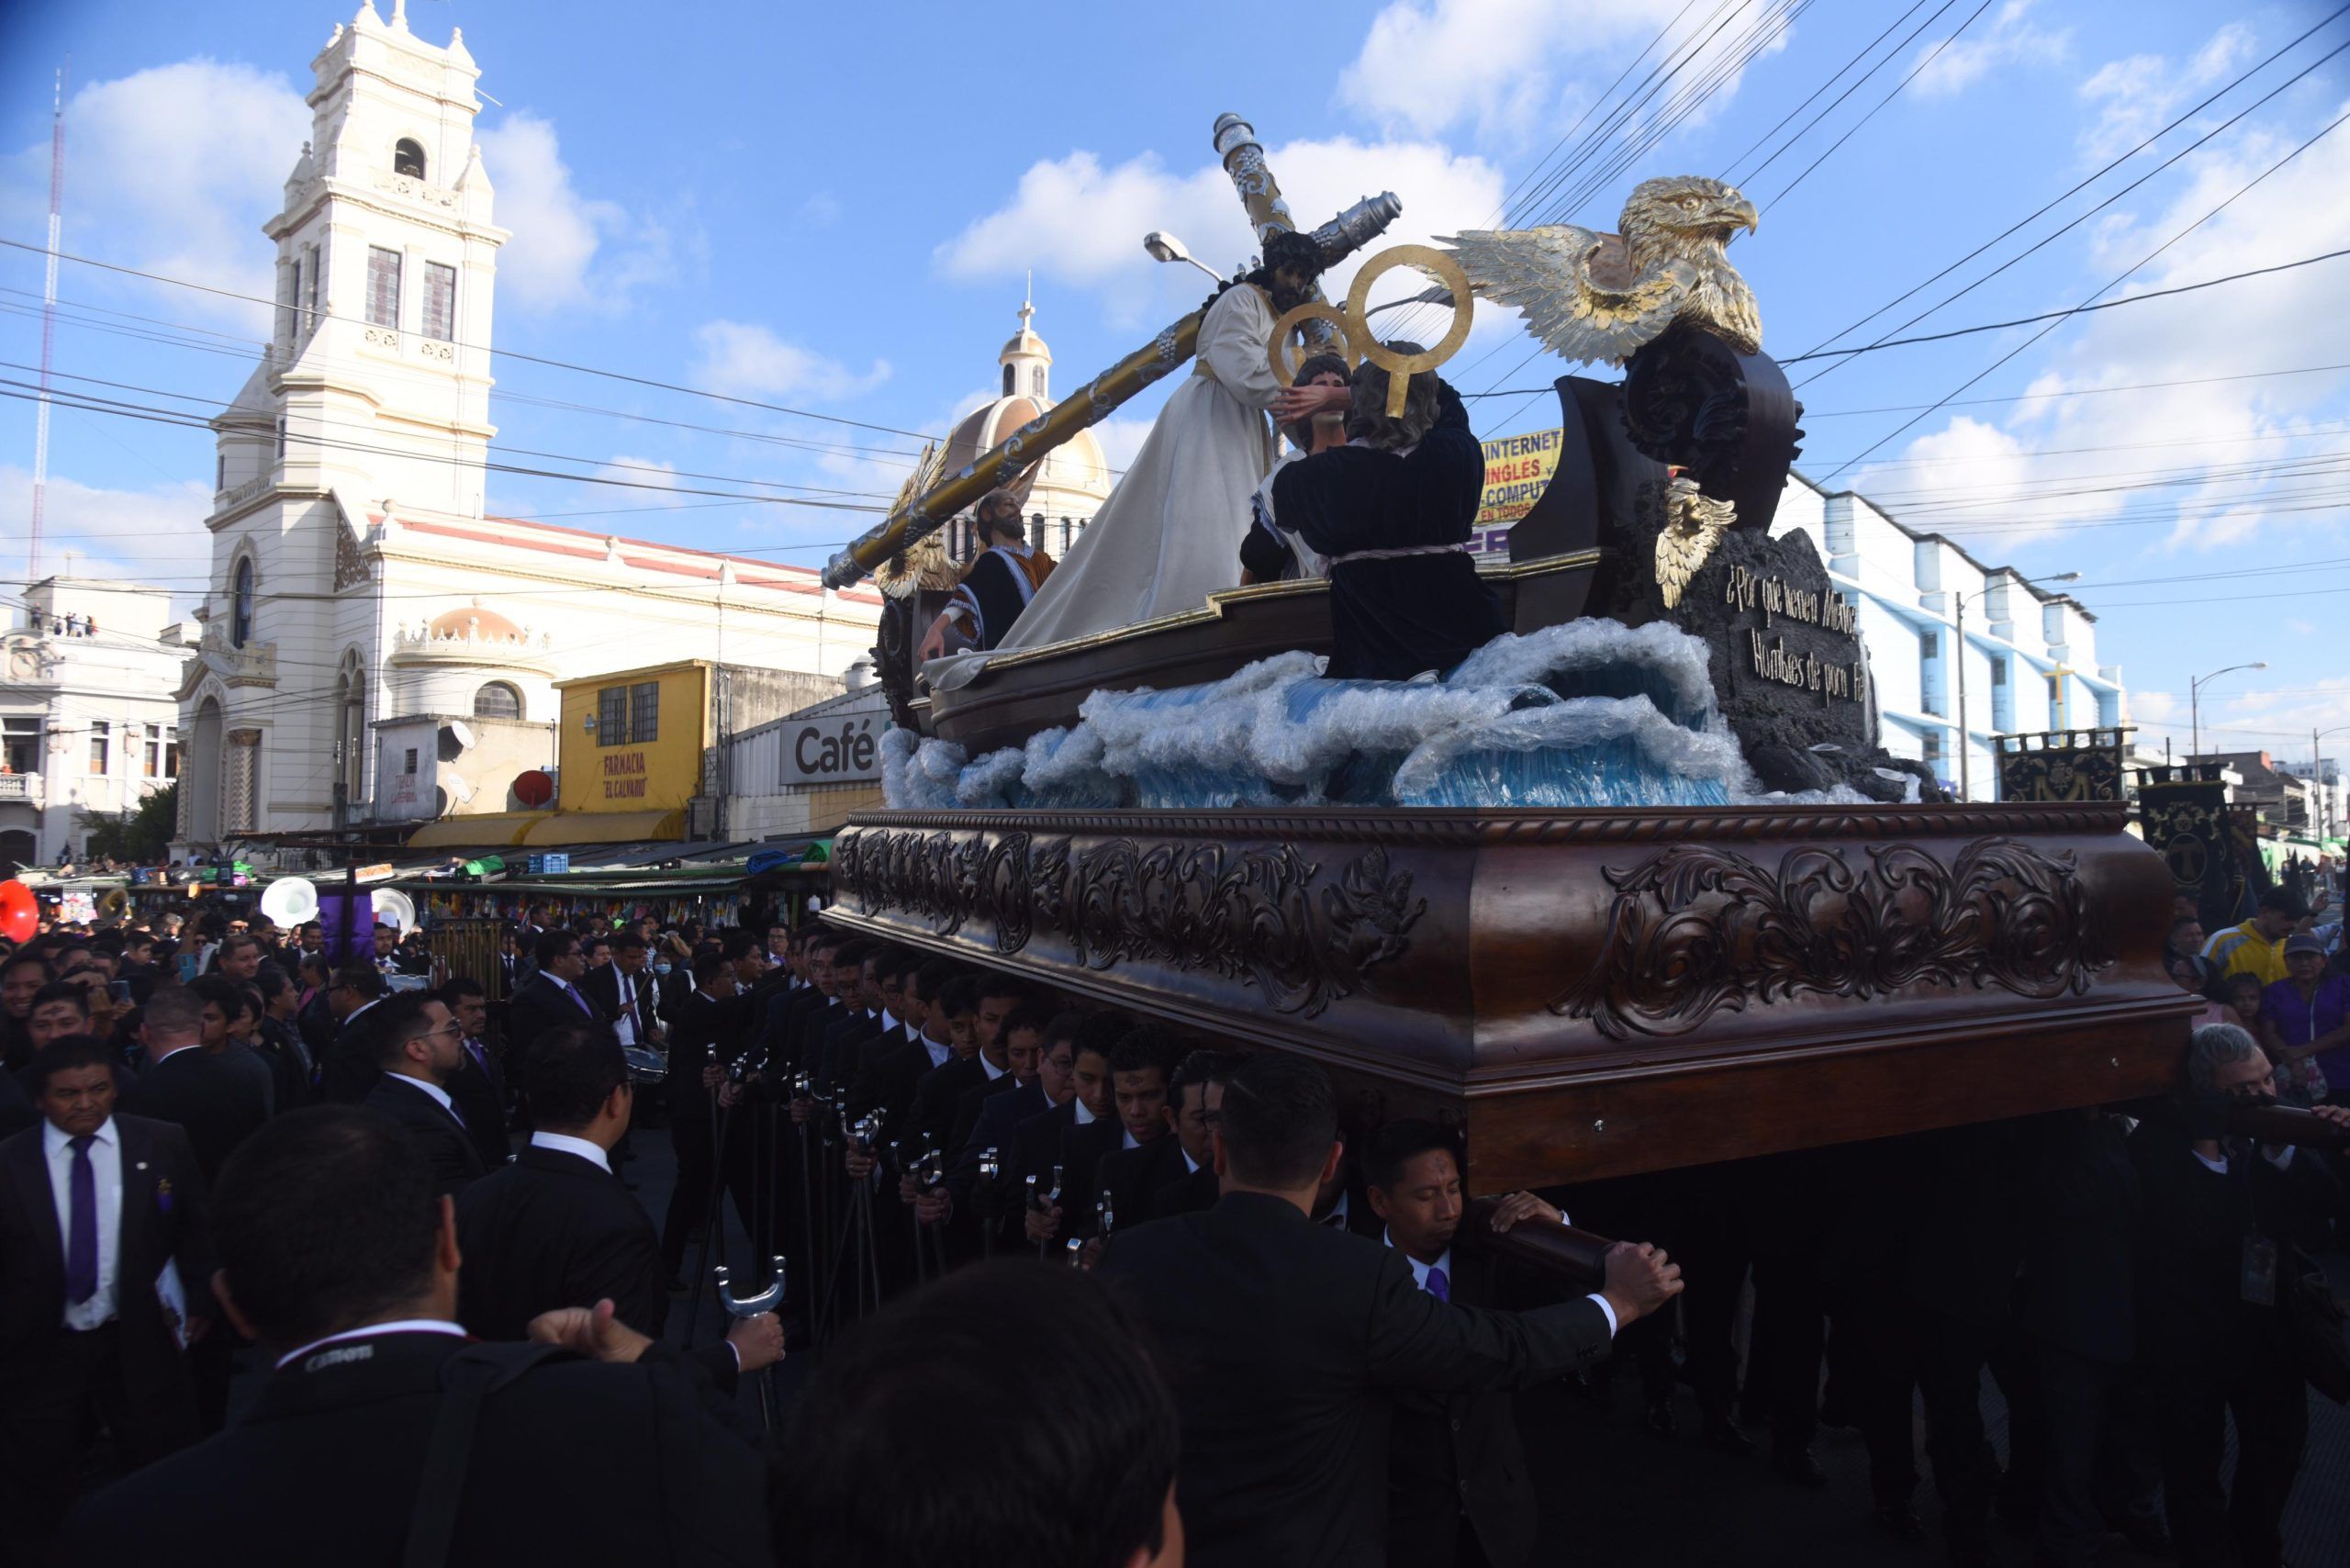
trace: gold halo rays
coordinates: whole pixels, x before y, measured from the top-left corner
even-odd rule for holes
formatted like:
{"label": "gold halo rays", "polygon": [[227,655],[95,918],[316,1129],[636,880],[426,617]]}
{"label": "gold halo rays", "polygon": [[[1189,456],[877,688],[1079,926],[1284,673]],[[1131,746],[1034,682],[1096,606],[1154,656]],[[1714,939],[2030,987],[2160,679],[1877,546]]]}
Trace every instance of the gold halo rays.
{"label": "gold halo rays", "polygon": [[1333,324],[1338,332],[1336,346],[1318,348],[1315,352],[1336,352],[1345,360],[1350,371],[1360,363],[1361,353],[1356,345],[1354,330],[1344,310],[1322,301],[1309,301],[1284,313],[1275,324],[1269,342],[1269,363],[1280,386],[1292,386],[1304,355],[1288,342],[1292,331],[1307,319],[1320,319]]}
{"label": "gold halo rays", "polygon": [[[1357,273],[1348,292],[1346,314],[1353,325],[1361,354],[1390,374],[1386,413],[1391,418],[1400,418],[1404,410],[1409,375],[1434,370],[1453,356],[1464,342],[1473,322],[1473,301],[1468,281],[1452,257],[1432,247],[1408,244],[1391,247],[1370,258]],[[1453,316],[1444,337],[1432,348],[1410,355],[1391,351],[1370,332],[1364,315],[1371,283],[1397,265],[1411,265],[1427,274],[1445,286],[1452,296]]]}

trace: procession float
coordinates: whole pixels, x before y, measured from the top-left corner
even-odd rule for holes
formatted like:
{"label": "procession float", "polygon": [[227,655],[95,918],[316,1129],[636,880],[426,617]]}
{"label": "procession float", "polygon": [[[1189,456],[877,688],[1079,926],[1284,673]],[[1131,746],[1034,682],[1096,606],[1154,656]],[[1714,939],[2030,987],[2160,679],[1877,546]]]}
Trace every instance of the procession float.
{"label": "procession float", "polygon": [[[889,600],[878,656],[899,726],[886,740],[888,809],[856,816],[835,840],[830,923],[1034,980],[1227,1040],[1305,1054],[1331,1069],[1364,1116],[1437,1115],[1464,1129],[1472,1193],[1618,1176],[2143,1096],[2171,1085],[2198,1006],[2162,970],[2172,874],[2125,826],[2119,801],[1980,804],[1949,801],[1920,765],[1885,755],[1856,617],[1806,533],[1771,534],[1801,414],[1726,248],[1757,216],[1736,189],[1692,176],[1640,184],[1612,234],[1564,227],[1469,233],[1367,255],[1342,308],[1316,298],[1282,313],[1265,352],[1283,384],[1299,353],[1326,348],[1386,370],[1393,407],[1466,337],[1475,295],[1515,308],[1545,347],[1620,378],[1570,375],[1555,383],[1563,438],[1556,474],[1483,577],[1507,629],[1449,671],[1406,681],[1329,679],[1330,582],[1314,575],[1227,588],[1139,622],[923,660],[918,644],[957,580],[939,528],[1193,354],[1207,310],[1192,313],[958,472],[921,465],[888,520],[830,563],[834,588],[876,574]],[[1371,282],[1398,265],[1429,274],[1453,321],[1430,348],[1383,344],[1371,330]],[[1269,257],[1298,233],[1251,128],[1225,115],[1214,140]],[[1309,234],[1326,267],[1369,248],[1403,208],[1393,195],[1367,198]]]}

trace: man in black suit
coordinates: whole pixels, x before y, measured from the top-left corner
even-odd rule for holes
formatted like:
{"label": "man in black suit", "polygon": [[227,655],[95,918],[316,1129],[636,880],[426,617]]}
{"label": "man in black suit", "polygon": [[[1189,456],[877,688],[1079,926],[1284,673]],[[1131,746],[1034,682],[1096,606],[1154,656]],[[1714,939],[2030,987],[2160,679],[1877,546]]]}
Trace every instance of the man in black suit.
{"label": "man in black suit", "polygon": [[925,1079],[953,1068],[977,1050],[971,1025],[976,1009],[975,985],[942,960],[921,965],[901,993],[901,1002],[921,1023],[910,1033],[878,1032],[852,1036],[859,1065],[851,1083],[846,1104],[853,1118],[878,1110],[885,1116],[885,1140],[912,1139],[918,1134],[912,1115]]}
{"label": "man in black suit", "polygon": [[[711,1213],[711,1195],[718,1173],[718,1112],[731,1109],[739,1086],[728,1081],[729,1065],[744,1045],[751,1018],[747,999],[738,993],[734,967],[718,951],[705,950],[696,954],[691,965],[696,986],[673,1026],[665,1086],[677,1164],[676,1179],[662,1230],[661,1249],[665,1281],[678,1277],[691,1233],[705,1222],[722,1223],[722,1216]],[[725,1182],[747,1235],[755,1211],[749,1141],[730,1120],[723,1155]]]}
{"label": "man in black suit", "polygon": [[[535,1042],[532,1065],[537,1127],[515,1162],[469,1185],[457,1201],[458,1239],[466,1260],[459,1281],[459,1320],[477,1338],[522,1339],[532,1320],[550,1311],[610,1300],[621,1323],[655,1338],[666,1329],[667,1281],[653,1221],[611,1170],[610,1151],[628,1127],[634,1103],[632,1082],[620,1046],[604,1031],[575,1026],[548,1031]],[[737,1372],[756,1372],[781,1358],[782,1335],[773,1313],[734,1322],[727,1338],[704,1363],[722,1390],[732,1391]]]}
{"label": "man in black suit", "polygon": [[1181,1505],[1192,1563],[1211,1568],[1237,1563],[1347,1564],[1385,1562],[1388,1400],[1400,1390],[1449,1393],[1518,1387],[1591,1365],[1607,1353],[1614,1329],[1668,1301],[1679,1289],[1678,1270],[1651,1247],[1620,1244],[1608,1252],[1604,1293],[1514,1316],[1445,1304],[1418,1289],[1402,1253],[1309,1222],[1316,1195],[1341,1161],[1335,1094],[1324,1070],[1299,1058],[1267,1052],[1241,1066],[1226,1088],[1214,1138],[1223,1194],[1214,1209],[1143,1226],[1122,1236],[1104,1260],[1102,1274],[1125,1285],[1163,1353],[1183,1421]]}
{"label": "man in black suit", "polygon": [[461,976],[449,979],[436,994],[458,1024],[461,1049],[459,1070],[448,1087],[453,1103],[474,1142],[485,1170],[495,1170],[513,1157],[508,1128],[506,1092],[503,1069],[482,1037],[487,1023],[487,998],[480,982]]}
{"label": "man in black suit", "polygon": [[[2225,1562],[2272,1564],[2282,1561],[2280,1520],[2306,1448],[2309,1394],[2281,1305],[2306,1262],[2294,1240],[2343,1199],[2330,1170],[2307,1149],[2246,1142],[2225,1136],[2225,1114],[2236,1101],[2272,1102],[2276,1093],[2270,1063],[2249,1034],[2232,1025],[2198,1027],[2187,1054],[2187,1091],[2177,1104],[2152,1107],[2128,1139],[2144,1205],[2137,1248],[2139,1351],[2154,1381],[2165,1504],[2181,1562],[2196,1568]],[[2223,1493],[2220,1478],[2231,1415],[2238,1446],[2232,1487]],[[2350,1108],[2321,1105],[2314,1114],[2350,1126]]]}
{"label": "man in black suit", "polygon": [[1160,1184],[1149,1193],[1141,1219],[1163,1218],[1214,1207],[1220,1193],[1214,1163],[1213,1135],[1225,1089],[1242,1058],[1236,1054],[1213,1050],[1194,1050],[1181,1062],[1170,1083],[1166,1113],[1182,1157],[1183,1172]]}
{"label": "man in black suit", "polygon": [[[963,1000],[969,1014],[969,1050],[951,1026],[948,1037],[956,1054],[918,1080],[905,1125],[905,1136],[944,1151],[952,1151],[957,1115],[968,1093],[1010,1078],[1012,1072],[1003,1025],[1017,1002],[1025,1001],[1026,986],[1011,977],[991,974],[964,980],[970,994],[961,999],[952,984],[946,993],[952,1025],[955,1000]],[[919,967],[913,976],[919,984]]]}
{"label": "man in black suit", "polygon": [[[1066,1205],[1086,1202],[1082,1192],[1069,1182],[1068,1145],[1071,1139],[1092,1137],[1086,1129],[1114,1118],[1114,1097],[1109,1058],[1115,1043],[1136,1027],[1130,1016],[1113,1012],[1087,1015],[1072,1042],[1071,1094],[1066,1101],[1019,1124],[1009,1173],[1019,1182],[1023,1204],[1007,1226],[1012,1242],[1046,1248],[1064,1240],[1063,1215]],[[1026,1203],[1032,1176],[1035,1204]]]}
{"label": "man in black suit", "polygon": [[1069,1155],[1069,1189],[1080,1202],[1069,1235],[1096,1238],[1105,1210],[1113,1223],[1131,1226],[1146,1217],[1147,1197],[1185,1169],[1181,1150],[1166,1115],[1171,1070],[1184,1051],[1181,1039],[1160,1026],[1145,1025],[1131,1032],[1113,1047],[1110,1062],[1115,1118],[1089,1127],[1090,1139],[1072,1135]]}
{"label": "man in black suit", "polygon": [[185,1132],[205,1181],[211,1182],[230,1153],[269,1118],[261,1088],[202,1049],[202,1002],[185,986],[158,988],[143,1013],[145,1070],[121,1097],[121,1108],[129,1114],[174,1123]]}
{"label": "man in black suit", "polygon": [[[419,1555],[456,1568],[565,1562],[768,1563],[759,1457],[717,1421],[698,1372],[606,1314],[570,1311],[542,1319],[533,1331],[550,1349],[469,1345],[455,1319],[460,1256],[450,1202],[436,1199],[399,1127],[367,1109],[320,1105],[274,1120],[224,1173],[212,1211],[223,1311],[278,1359],[242,1420],[221,1435],[145,1470],[86,1502],[64,1527],[77,1564],[92,1568],[245,1568],[245,1564],[332,1561],[348,1568],[392,1568],[436,1520],[448,1544]],[[435,1439],[452,1387],[487,1384],[458,1444]],[[580,1498],[580,1506],[526,1506],[525,1499]]]}
{"label": "man in black suit", "polygon": [[588,972],[579,980],[579,989],[610,1021],[619,1044],[625,1048],[656,1048],[662,1037],[656,981],[649,967],[649,947],[635,932],[625,932],[611,941],[612,961]]}
{"label": "man in black suit", "polygon": [[[971,1230],[990,1229],[995,1242],[1008,1242],[1018,1235],[1016,1194],[1022,1186],[1018,1132],[1026,1122],[1068,1103],[1074,1093],[1073,1070],[1077,1039],[1086,1022],[1084,1014],[1066,1010],[1047,1020],[1039,1032],[1032,1081],[986,1099],[968,1136],[963,1140],[943,1187],[926,1194],[917,1210],[925,1224],[952,1223],[968,1215]],[[999,1176],[992,1188],[982,1187],[980,1168],[983,1156],[994,1152]],[[1011,1033],[1016,1048],[1032,1015],[1025,1012],[1015,1015]]]}
{"label": "man in black suit", "polygon": [[527,1091],[527,1066],[531,1044],[541,1034],[553,1027],[608,1023],[608,1015],[585,995],[579,985],[587,968],[578,938],[558,927],[543,932],[536,940],[537,972],[513,995],[509,1003],[507,1036],[509,1066],[521,1069],[520,1085]]}
{"label": "man in black suit", "polygon": [[442,1002],[412,992],[395,997],[381,1007],[385,1015],[376,1029],[381,1075],[363,1103],[393,1118],[409,1132],[437,1194],[453,1195],[485,1172],[478,1148],[447,1090],[464,1057],[459,1026]]}
{"label": "man in black suit", "polygon": [[798,966],[789,971],[794,978],[783,994],[770,996],[758,1027],[762,1054],[770,1061],[785,1065],[793,1071],[814,1071],[814,1064],[800,1058],[800,1047],[808,1017],[831,1006],[831,958],[845,939],[832,931],[820,931],[806,936],[797,953]]}
{"label": "man in black suit", "polygon": [[[967,1087],[957,1098],[945,1147],[952,1159],[959,1163],[990,1103],[1034,1084],[1051,1015],[1040,1003],[1031,1001],[1015,1009],[1005,1020],[1001,1035],[1004,1071]],[[1028,1114],[1046,1108],[1046,1101],[1035,1099]]]}
{"label": "man in black suit", "polygon": [[324,995],[325,1006],[335,1025],[330,1041],[319,1053],[320,1098],[353,1104],[364,1099],[376,1079],[377,1042],[373,1033],[376,1014],[389,991],[382,974],[369,961],[351,960],[335,969]]}
{"label": "man in black suit", "polygon": [[[186,1135],[168,1123],[115,1114],[116,1081],[112,1049],[86,1035],[50,1043],[28,1068],[44,1123],[0,1143],[0,1537],[34,1554],[73,1502],[85,1470],[87,1437],[103,1416],[121,1466],[133,1470],[196,1439],[196,1388],[176,1330],[200,1327],[209,1316],[211,1260],[203,1221],[203,1183]],[[166,1305],[158,1281],[177,1293],[176,1306]]]}
{"label": "man in black suit", "polygon": [[[1516,1568],[1531,1556],[1539,1515],[1509,1396],[1499,1389],[1470,1393],[1412,1391],[1395,1395],[1388,1462],[1389,1560],[1433,1568],[1490,1564],[1494,1568]],[[1432,1122],[1403,1119],[1386,1124],[1371,1138],[1364,1159],[1367,1204],[1385,1224],[1382,1240],[1405,1258],[1417,1288],[1438,1300],[1481,1308],[1499,1305],[1489,1280],[1492,1259],[1473,1257],[1474,1236],[1459,1238],[1465,1198],[1459,1162],[1449,1137]],[[1502,1231],[1530,1216],[1563,1225],[1565,1216],[1529,1193],[1517,1193],[1501,1201],[1490,1223]]]}

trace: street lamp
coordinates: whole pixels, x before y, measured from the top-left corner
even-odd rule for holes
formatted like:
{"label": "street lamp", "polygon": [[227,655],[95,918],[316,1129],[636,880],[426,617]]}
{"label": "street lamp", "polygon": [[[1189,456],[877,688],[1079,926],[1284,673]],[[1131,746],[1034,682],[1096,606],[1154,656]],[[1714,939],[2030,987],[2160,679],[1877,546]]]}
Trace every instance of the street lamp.
{"label": "street lamp", "polygon": [[[1954,666],[1956,672],[1956,709],[1960,791],[1959,798],[1963,802],[1969,798],[1969,765],[1970,737],[1965,700],[1964,610],[1966,595],[1957,591],[1954,595]],[[2026,578],[2012,573],[2001,574],[2029,586],[2036,582],[2053,584],[2077,581],[2081,576],[2076,570],[2038,579]]]}
{"label": "street lamp", "polygon": [[2189,765],[2193,765],[2199,755],[2199,688],[2223,675],[2240,670],[2265,670],[2268,667],[2264,661],[2228,666],[2190,680],[2190,705],[2191,734]]}
{"label": "street lamp", "polygon": [[1220,284],[1224,281],[1220,275],[1192,256],[1179,239],[1162,230],[1153,230],[1145,235],[1142,241],[1145,249],[1157,261],[1162,263],[1181,262],[1193,265]]}

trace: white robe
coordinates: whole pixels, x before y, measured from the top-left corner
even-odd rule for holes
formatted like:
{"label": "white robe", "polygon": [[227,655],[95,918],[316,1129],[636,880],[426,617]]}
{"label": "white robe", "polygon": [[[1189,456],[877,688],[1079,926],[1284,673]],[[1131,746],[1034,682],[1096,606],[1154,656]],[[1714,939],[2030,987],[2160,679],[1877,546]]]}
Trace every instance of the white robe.
{"label": "white robe", "polygon": [[1251,521],[1250,498],[1271,466],[1275,441],[1267,411],[1281,388],[1268,363],[1267,345],[1276,316],[1264,292],[1245,283],[1227,290],[1210,308],[1203,326],[1192,375],[1173,392],[1125,475],[1000,644],[1000,651],[1039,646],[1198,608],[1211,592],[1237,586],[1239,546]]}

